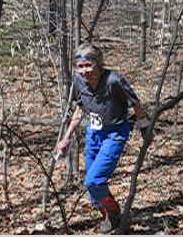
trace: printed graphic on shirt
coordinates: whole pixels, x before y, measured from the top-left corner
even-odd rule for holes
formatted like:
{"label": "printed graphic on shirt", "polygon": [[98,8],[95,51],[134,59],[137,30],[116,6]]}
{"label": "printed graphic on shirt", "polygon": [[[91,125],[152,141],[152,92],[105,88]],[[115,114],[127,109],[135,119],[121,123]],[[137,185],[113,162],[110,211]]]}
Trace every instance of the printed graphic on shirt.
{"label": "printed graphic on shirt", "polygon": [[99,114],[91,112],[90,113],[90,123],[91,129],[100,130],[101,130],[103,126],[102,119],[99,115]]}

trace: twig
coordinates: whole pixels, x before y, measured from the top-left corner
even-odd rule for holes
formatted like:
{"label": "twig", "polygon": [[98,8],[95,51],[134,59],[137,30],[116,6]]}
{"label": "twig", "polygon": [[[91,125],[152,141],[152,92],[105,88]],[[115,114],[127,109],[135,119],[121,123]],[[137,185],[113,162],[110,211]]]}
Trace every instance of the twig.
{"label": "twig", "polygon": [[29,147],[19,134],[18,134],[7,125],[2,125],[16,137],[20,140],[23,146],[27,151],[29,154],[37,164],[38,164],[42,171],[45,176],[49,179],[49,183],[50,183],[52,188],[53,188],[54,195],[57,202],[58,207],[59,206],[62,217],[64,223],[64,227],[67,234],[69,234],[68,224],[67,222],[65,210],[63,205],[61,204],[59,196],[54,184],[53,180],[52,179],[47,172],[41,160]]}
{"label": "twig", "polygon": [[[45,38],[46,42],[46,45],[48,50],[48,54],[50,59],[53,66],[54,71],[57,76],[58,87],[60,102],[61,104],[61,97],[62,99],[61,92],[61,91],[59,87],[60,85],[59,81],[59,77],[56,65],[51,53],[49,39],[45,31],[43,29],[44,38]],[[36,0],[32,0],[32,4],[33,6],[36,10],[37,15],[40,23],[42,26],[42,28],[45,29],[44,28],[41,15],[40,15],[38,6]],[[43,43],[42,46],[43,48]]]}
{"label": "twig", "polygon": [[87,191],[88,190],[84,190],[82,191],[81,189],[81,194],[79,196],[76,200],[74,204],[70,214],[68,218],[67,218],[69,222],[70,220],[72,217],[72,216],[76,209],[76,207],[78,204],[80,200]]}
{"label": "twig", "polygon": [[147,150],[151,142],[152,138],[153,130],[158,117],[160,114],[159,112],[160,96],[163,85],[169,65],[170,57],[176,41],[178,30],[178,24],[180,20],[183,13],[183,9],[182,9],[177,20],[177,22],[176,26],[172,43],[167,56],[165,64],[163,69],[162,78],[159,84],[156,95],[156,106],[153,113],[150,123],[150,124],[145,135],[144,141],[135,165],[133,172],[132,171],[131,181],[129,194],[125,203],[123,215],[122,215],[119,229],[115,232],[118,234],[126,233],[128,231],[130,223],[130,210],[132,206],[136,192],[137,184],[137,178],[140,171],[140,169],[142,165],[147,152]]}
{"label": "twig", "polygon": [[163,70],[161,78],[162,78],[159,83],[158,88],[156,94],[156,100],[157,106],[159,106],[161,93],[162,89],[166,76],[167,70],[169,66],[170,62],[170,58],[172,54],[173,49],[175,45],[178,34],[178,30],[179,22],[183,14],[183,8],[180,13],[176,22],[175,30],[174,33],[172,42],[169,50],[168,53],[165,64]]}
{"label": "twig", "polygon": [[[48,177],[53,177],[52,176],[56,162],[54,158],[52,158],[51,161],[50,167],[48,172],[49,176],[47,177],[47,176],[45,177],[44,188],[43,198],[42,205],[43,203],[43,208],[44,212],[46,210],[46,206],[48,199],[48,197],[49,181]],[[60,127],[59,134],[57,140],[56,145],[54,149],[56,148],[60,140],[63,135],[65,126],[67,121],[68,116],[70,107],[71,107],[72,98],[73,90],[73,83],[70,90],[70,92],[68,102],[66,108],[62,122]]]}
{"label": "twig", "polygon": [[88,40],[91,41],[92,40],[93,32],[96,26],[98,20],[102,11],[103,6],[106,0],[101,0],[95,16],[90,29],[89,30],[88,35],[89,33]]}
{"label": "twig", "polygon": [[178,96],[175,97],[169,101],[159,106],[158,111],[157,109],[158,116],[163,112],[169,109],[175,108],[174,107],[175,105],[179,103],[179,101],[183,99],[183,92],[180,92]]}

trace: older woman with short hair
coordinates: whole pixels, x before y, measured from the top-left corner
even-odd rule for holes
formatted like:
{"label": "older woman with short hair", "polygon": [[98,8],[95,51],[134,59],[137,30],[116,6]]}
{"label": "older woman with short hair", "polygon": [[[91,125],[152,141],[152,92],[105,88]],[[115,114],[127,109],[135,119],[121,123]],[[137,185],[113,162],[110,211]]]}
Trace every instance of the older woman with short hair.
{"label": "older woman with short hair", "polygon": [[77,104],[76,108],[64,137],[59,144],[57,148],[59,152],[65,153],[67,150],[71,141],[72,134],[81,121],[80,111],[83,111],[89,115],[90,120],[86,128],[85,152],[86,174],[84,183],[87,188],[90,195],[91,202],[101,213],[103,217],[100,227],[101,233],[107,233],[113,229],[118,227],[120,220],[120,209],[119,205],[111,193],[108,186],[108,181],[111,177],[117,165],[120,156],[129,137],[130,132],[132,129],[130,122],[128,120],[128,111],[129,105],[133,107],[138,121],[144,121],[144,125],[140,125],[145,128],[148,124],[148,120],[145,113],[140,104],[139,99],[127,80],[122,74],[103,68],[103,55],[100,49],[94,45],[89,43],[85,43],[80,45],[75,55],[75,74],[73,80],[74,87],[73,94],[73,98]]}

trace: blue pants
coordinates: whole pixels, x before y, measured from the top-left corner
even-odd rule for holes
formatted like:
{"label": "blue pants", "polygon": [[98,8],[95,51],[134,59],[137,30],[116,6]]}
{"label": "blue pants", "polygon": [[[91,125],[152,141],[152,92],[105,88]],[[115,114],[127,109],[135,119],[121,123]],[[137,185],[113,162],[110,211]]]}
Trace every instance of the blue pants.
{"label": "blue pants", "polygon": [[85,157],[86,169],[86,174],[84,183],[87,188],[89,192],[91,201],[94,206],[100,207],[100,201],[104,198],[110,195],[107,183],[108,179],[112,176],[112,174],[116,167],[121,153],[122,153],[124,146],[129,137],[129,135],[131,128],[129,123],[126,121],[120,125],[101,130],[93,130],[87,127],[86,132]]}

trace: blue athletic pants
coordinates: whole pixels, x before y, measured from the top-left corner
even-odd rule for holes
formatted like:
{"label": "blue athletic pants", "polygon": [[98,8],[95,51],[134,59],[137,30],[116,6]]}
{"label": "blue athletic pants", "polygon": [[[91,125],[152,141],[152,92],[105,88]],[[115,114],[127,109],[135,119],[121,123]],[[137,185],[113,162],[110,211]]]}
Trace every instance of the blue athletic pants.
{"label": "blue athletic pants", "polygon": [[86,129],[85,154],[86,174],[84,183],[88,190],[90,195],[91,202],[95,207],[100,207],[100,201],[104,198],[110,195],[107,182],[111,176],[117,165],[120,155],[122,152],[125,144],[128,139],[131,128],[129,123],[126,121],[121,124],[113,126],[102,130],[93,130],[88,126]]}

